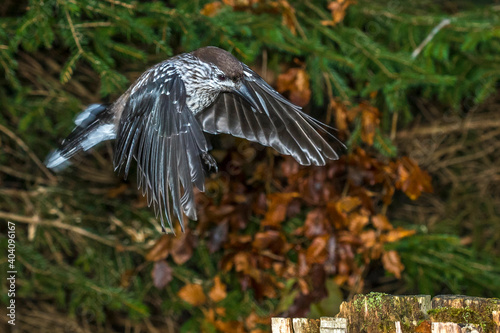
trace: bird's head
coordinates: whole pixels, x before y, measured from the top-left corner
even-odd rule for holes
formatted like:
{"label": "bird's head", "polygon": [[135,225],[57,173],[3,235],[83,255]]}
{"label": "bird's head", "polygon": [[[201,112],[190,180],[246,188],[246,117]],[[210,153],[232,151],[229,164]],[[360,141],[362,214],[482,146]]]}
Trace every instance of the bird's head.
{"label": "bird's head", "polygon": [[225,92],[234,93],[240,96],[253,106],[255,109],[257,104],[246,86],[246,79],[243,64],[230,53],[222,49],[211,46],[198,49],[192,53],[192,54],[208,67],[207,79],[208,79],[206,83],[210,84],[215,91],[220,92]]}

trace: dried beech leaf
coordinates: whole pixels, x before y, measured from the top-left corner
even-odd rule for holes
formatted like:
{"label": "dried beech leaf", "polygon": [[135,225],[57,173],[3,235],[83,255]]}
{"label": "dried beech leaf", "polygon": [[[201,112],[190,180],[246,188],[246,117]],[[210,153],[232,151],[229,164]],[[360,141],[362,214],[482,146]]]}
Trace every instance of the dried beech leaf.
{"label": "dried beech leaf", "polygon": [[347,196],[340,199],[337,203],[338,210],[341,212],[349,213],[350,212],[362,204],[360,198],[356,197]]}
{"label": "dried beech leaf", "polygon": [[356,235],[360,233],[365,226],[369,223],[369,217],[366,215],[355,212],[350,214],[348,219],[349,221],[349,229],[352,233]]}
{"label": "dried beech leaf", "polygon": [[401,277],[401,273],[404,269],[404,265],[401,262],[399,254],[395,251],[393,250],[391,251],[387,251],[382,254],[382,262],[384,267],[387,271],[393,273],[399,280]]}
{"label": "dried beech leaf", "polygon": [[106,196],[109,198],[116,198],[120,195],[122,194],[128,189],[129,185],[125,183],[122,183],[119,187],[113,188],[109,190],[108,191]]}
{"label": "dried beech leaf", "polygon": [[197,284],[187,284],[179,290],[178,295],[181,299],[194,306],[198,306],[204,304],[206,301],[206,297],[203,291],[203,289],[201,285]]}
{"label": "dried beech leaf", "polygon": [[245,324],[247,329],[251,330],[251,332],[255,333],[259,331],[258,329],[255,329],[258,324],[269,326],[270,326],[271,322],[270,318],[268,317],[259,317],[255,311],[252,311],[247,317],[245,320]]}
{"label": "dried beech leaf", "polygon": [[216,320],[215,323],[215,328],[216,326],[218,332],[229,333],[246,333],[246,331],[244,328],[243,323],[242,323],[238,321],[228,321]]}
{"label": "dried beech leaf", "polygon": [[369,248],[373,247],[376,244],[377,240],[377,236],[375,230],[367,230],[360,234],[360,237],[364,247]]}
{"label": "dried beech leaf", "polygon": [[212,17],[216,16],[222,6],[222,4],[220,1],[217,1],[213,2],[205,4],[205,5],[201,11],[201,14],[205,16]]}
{"label": "dried beech leaf", "polygon": [[349,6],[355,3],[355,1],[349,0],[337,0],[329,3],[328,8],[331,12],[332,16],[332,20],[330,21],[325,21],[321,23],[324,25],[329,25],[334,26],[343,21],[346,14],[346,12]]}
{"label": "dried beech leaf", "polygon": [[176,264],[181,265],[185,263],[192,257],[193,251],[192,245],[189,239],[190,234],[187,230],[187,232],[178,234],[172,241],[171,251],[170,253],[173,259]]}
{"label": "dried beech leaf", "polygon": [[238,252],[233,258],[234,266],[236,271],[238,272],[242,272],[246,274],[250,273],[250,265],[249,261],[248,254],[243,252]]}
{"label": "dried beech leaf", "polygon": [[379,215],[372,216],[372,224],[379,230],[389,230],[393,229],[393,227],[388,220],[388,219],[385,215],[377,214]]}
{"label": "dried beech leaf", "polygon": [[168,257],[171,243],[171,239],[172,239],[170,235],[162,235],[155,244],[149,252],[145,255],[146,260],[151,261],[156,261],[167,258]]}
{"label": "dried beech leaf", "polygon": [[316,237],[312,242],[306,252],[306,259],[309,264],[317,263],[322,264],[326,260],[328,256],[327,247],[327,243],[329,236],[325,234],[325,236]]}
{"label": "dried beech leaf", "polygon": [[328,223],[324,209],[316,208],[308,213],[306,219],[304,226],[305,230],[305,236],[310,239],[311,239],[317,236],[323,235],[327,233],[326,226]]}
{"label": "dried beech leaf", "polygon": [[136,270],[134,269],[128,269],[121,275],[120,282],[120,287],[124,288],[128,288],[129,287],[131,282],[136,274]]}
{"label": "dried beech leaf", "polygon": [[433,189],[431,183],[431,179],[428,173],[420,169],[417,163],[413,160],[407,157],[403,157],[400,162],[397,169],[398,178],[396,184],[397,188],[401,189],[410,199],[415,200],[420,196],[422,192],[432,193]]}
{"label": "dried beech leaf", "polygon": [[279,226],[281,222],[285,219],[288,205],[293,198],[299,197],[299,193],[293,192],[287,193],[273,193],[268,195],[268,200],[270,201],[268,210],[264,218],[261,223],[261,225],[266,226]]}
{"label": "dried beech leaf", "polygon": [[222,316],[222,317],[226,316],[226,308],[222,307],[217,307],[215,308],[215,312],[218,316]]}
{"label": "dried beech leaf", "polygon": [[209,293],[209,298],[215,302],[218,302],[226,298],[227,294],[226,289],[226,284],[222,283],[219,276],[214,277],[214,285],[211,289]]}
{"label": "dried beech leaf", "polygon": [[296,30],[295,23],[296,25],[295,9],[291,6],[287,0],[279,0],[278,3],[279,3],[282,14],[282,18],[283,24],[284,25],[290,30],[292,34],[296,35]]}
{"label": "dried beech leaf", "polygon": [[361,108],[362,108],[361,117],[361,138],[364,142],[370,146],[372,146],[374,142],[375,133],[377,128],[379,128],[380,122],[380,113],[378,109],[366,103],[362,103]]}
{"label": "dried beech leaf", "polygon": [[300,106],[305,106],[309,101],[311,97],[311,92],[309,84],[309,76],[305,70],[301,68],[291,68],[286,72],[279,75],[277,81],[277,88],[280,93],[290,92],[289,99],[294,103]]}
{"label": "dried beech leaf", "polygon": [[380,238],[382,242],[387,243],[394,242],[406,237],[410,236],[415,234],[417,232],[414,230],[407,230],[400,227],[389,231],[381,236]]}

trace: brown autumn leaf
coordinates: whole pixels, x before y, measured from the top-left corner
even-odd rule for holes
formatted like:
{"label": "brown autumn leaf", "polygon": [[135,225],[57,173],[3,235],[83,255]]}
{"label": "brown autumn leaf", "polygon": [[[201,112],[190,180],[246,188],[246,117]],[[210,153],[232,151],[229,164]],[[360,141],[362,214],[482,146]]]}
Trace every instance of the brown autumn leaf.
{"label": "brown autumn leaf", "polygon": [[345,103],[337,101],[333,98],[330,102],[330,108],[334,110],[335,110],[335,126],[338,130],[340,132],[346,131],[348,129],[347,114],[347,108]]}
{"label": "brown autumn leaf", "polygon": [[217,302],[218,302],[226,298],[227,294],[226,289],[226,284],[222,283],[219,276],[214,277],[214,285],[209,292],[209,296],[212,301]]}
{"label": "brown autumn leaf", "polygon": [[348,223],[347,214],[344,213],[339,211],[337,202],[333,201],[332,201],[327,204],[327,210],[329,217],[329,219],[334,222],[333,223],[335,229],[343,229],[348,226]]}
{"label": "brown autumn leaf", "polygon": [[306,254],[303,250],[298,253],[297,270],[297,274],[299,277],[303,277],[305,276],[309,273],[311,266],[307,264]]}
{"label": "brown autumn leaf", "polygon": [[401,277],[401,273],[404,269],[404,265],[401,262],[399,254],[396,251],[392,250],[391,251],[387,251],[382,254],[382,262],[385,269],[387,271],[393,273],[399,280]]}
{"label": "brown autumn leaf", "polygon": [[293,35],[296,35],[296,26],[295,8],[291,6],[289,2],[286,0],[278,0],[279,6],[281,10],[282,14],[282,19],[284,27],[285,26],[290,30]]}
{"label": "brown autumn leaf", "polygon": [[369,94],[369,96],[371,99],[375,99],[377,97],[378,93],[378,92],[377,90],[373,90],[375,91],[371,91]]}
{"label": "brown autumn leaf", "polygon": [[373,145],[376,132],[376,129],[378,129],[380,124],[380,113],[378,109],[372,106],[367,103],[361,103],[360,107],[362,108],[361,117],[361,137],[362,141],[371,146]]}
{"label": "brown autumn leaf", "polygon": [[201,309],[204,315],[206,321],[210,323],[215,324],[215,310],[212,308],[207,309],[203,308]]}
{"label": "brown autumn leaf", "polygon": [[201,11],[201,14],[205,16],[212,17],[216,16],[222,6],[222,4],[220,1],[217,1],[213,2],[205,4],[205,5]]}
{"label": "brown autumn leaf", "polygon": [[327,241],[330,236],[326,235],[325,236],[321,236],[314,238],[311,244],[308,248],[306,252],[306,259],[309,264],[319,263],[320,264],[324,263],[328,256],[327,247]]}
{"label": "brown autumn leaf", "polygon": [[431,183],[431,179],[428,173],[420,169],[420,168],[416,162],[408,157],[405,156],[400,159],[397,169],[397,173],[398,177],[396,183],[397,188],[402,190],[410,199],[415,200],[420,196],[422,192],[432,193],[433,189]]}
{"label": "brown autumn leaf", "polygon": [[193,248],[190,239],[190,234],[188,230],[186,232],[178,234],[172,241],[171,249],[170,253],[173,259],[176,264],[181,265],[188,261],[192,256],[193,252]]}
{"label": "brown autumn leaf", "polygon": [[344,213],[348,213],[352,211],[361,205],[361,199],[357,197],[347,196],[342,198],[335,204],[340,212]]}
{"label": "brown autumn leaf", "polygon": [[125,183],[122,183],[120,186],[113,188],[109,190],[108,191],[106,195],[109,198],[116,198],[123,193],[128,189],[129,185]]}
{"label": "brown autumn leaf", "polygon": [[249,274],[251,270],[249,259],[249,254],[244,252],[239,252],[234,255],[233,260],[235,269],[237,272],[241,272],[245,274]]}
{"label": "brown autumn leaf", "polygon": [[245,330],[242,322],[236,321],[229,321],[215,320],[215,325],[216,329],[220,332],[227,333],[246,333],[246,330]]}
{"label": "brown autumn leaf", "polygon": [[245,325],[247,329],[252,330],[251,332],[257,332],[258,330],[259,329],[255,329],[258,324],[269,326],[271,323],[271,321],[269,317],[259,317],[255,311],[252,311],[247,317],[245,320]]}
{"label": "brown autumn leaf", "polygon": [[322,21],[322,25],[329,26],[334,26],[343,21],[344,18],[346,14],[347,8],[351,5],[355,3],[355,1],[349,0],[336,0],[329,3],[328,8],[331,12],[332,16],[332,20],[328,20]]}
{"label": "brown autumn leaf", "polygon": [[337,241],[336,237],[332,235],[329,239],[327,243],[326,250],[327,248],[327,258],[324,264],[323,268],[325,273],[328,274],[334,274],[336,271],[336,265]]}
{"label": "brown autumn leaf", "polygon": [[279,75],[277,81],[277,88],[280,93],[290,92],[289,99],[294,103],[300,106],[305,106],[309,101],[311,96],[311,92],[309,84],[309,76],[305,70],[301,68],[291,68],[286,72]]}
{"label": "brown autumn leaf", "polygon": [[265,250],[269,250],[274,253],[280,253],[286,249],[284,236],[277,230],[267,230],[262,232],[258,232],[255,236],[254,240],[252,243],[252,247],[257,250],[261,251]]}
{"label": "brown autumn leaf", "polygon": [[373,247],[376,244],[377,240],[377,236],[375,230],[369,230],[362,232],[359,236],[361,240],[364,247],[369,248]]}
{"label": "brown autumn leaf", "polygon": [[244,8],[249,7],[258,1],[256,0],[223,0],[224,4],[231,6],[234,9],[240,9]]}
{"label": "brown autumn leaf", "polygon": [[380,238],[381,242],[385,243],[389,243],[397,241],[401,239],[415,234],[417,232],[414,230],[409,230],[399,227],[391,230],[386,233],[381,235]]}
{"label": "brown autumn leaf", "polygon": [[145,256],[146,260],[151,261],[156,261],[167,258],[168,257],[171,243],[171,239],[172,239],[170,235],[162,235],[151,249]]}
{"label": "brown autumn leaf", "polygon": [[300,278],[297,280],[299,287],[299,288],[302,294],[307,295],[309,294],[310,290],[309,291],[309,286],[307,282],[307,281],[302,278]]}
{"label": "brown autumn leaf", "polygon": [[279,226],[281,222],[285,219],[288,205],[292,200],[294,198],[299,197],[299,193],[295,192],[289,192],[287,193],[273,193],[268,195],[269,204],[267,212],[264,218],[261,223],[262,226]]}
{"label": "brown autumn leaf", "polygon": [[137,273],[135,269],[128,269],[121,275],[120,282],[120,287],[124,288],[128,288],[130,285],[131,281],[133,281],[133,278],[136,274]]}
{"label": "brown autumn leaf", "polygon": [[217,307],[215,308],[215,312],[218,316],[222,316],[222,317],[226,316],[226,308],[222,307]]}
{"label": "brown autumn leaf", "polygon": [[349,214],[348,220],[349,226],[348,224],[349,229],[353,234],[358,235],[369,222],[368,212],[367,211],[362,213],[361,214],[356,212]]}
{"label": "brown autumn leaf", "polygon": [[163,289],[171,280],[172,282],[173,277],[172,275],[173,271],[172,269],[165,260],[159,260],[161,261],[156,261],[153,267],[153,269],[151,273],[153,281],[154,286],[159,289]]}
{"label": "brown autumn leaf", "polygon": [[328,222],[326,218],[325,210],[321,208],[316,208],[308,213],[304,224],[305,236],[310,239],[311,239],[317,236],[323,235],[327,233],[326,226]]}
{"label": "brown autumn leaf", "polygon": [[206,301],[206,297],[203,291],[203,289],[201,285],[197,284],[187,284],[179,290],[178,295],[181,299],[194,306],[198,306],[204,304]]}
{"label": "brown autumn leaf", "polygon": [[272,298],[276,298],[277,296],[277,290],[279,286],[278,286],[276,282],[272,276],[266,273],[264,273],[263,275],[262,273],[260,280],[255,286],[256,297],[259,299],[263,297]]}
{"label": "brown autumn leaf", "polygon": [[379,230],[389,230],[393,229],[393,227],[390,223],[388,219],[385,215],[378,214],[374,216],[372,216],[372,224]]}

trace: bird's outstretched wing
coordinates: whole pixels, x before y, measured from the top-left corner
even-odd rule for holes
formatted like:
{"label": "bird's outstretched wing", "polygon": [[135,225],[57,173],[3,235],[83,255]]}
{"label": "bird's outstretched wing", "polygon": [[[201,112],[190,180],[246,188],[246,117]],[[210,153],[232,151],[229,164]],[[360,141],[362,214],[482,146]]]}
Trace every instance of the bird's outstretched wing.
{"label": "bird's outstretched wing", "polygon": [[186,105],[186,92],[183,82],[171,65],[165,63],[154,67],[140,77],[131,92],[120,118],[114,160],[115,169],[123,169],[126,178],[133,157],[138,163],[138,182],[143,194],[147,193],[149,205],[153,204],[156,214],[160,214],[162,227],[164,227],[163,214],[172,228],[170,197],[172,200],[172,208],[184,231],[181,208],[189,218],[196,219],[193,185],[204,192],[204,168],[202,160],[209,149],[200,124]]}
{"label": "bird's outstretched wing", "polygon": [[287,100],[269,85],[257,74],[247,66],[243,64],[245,77],[241,81],[246,87],[246,92],[250,94],[257,109],[240,96],[232,93],[222,93],[214,103],[204,111],[197,114],[204,131],[214,134],[225,133],[250,140],[275,149],[281,154],[290,155],[303,165],[324,165],[327,160],[338,160],[338,155],[332,147],[317,131],[323,131],[331,135],[327,130],[327,126],[306,114],[297,106]]}

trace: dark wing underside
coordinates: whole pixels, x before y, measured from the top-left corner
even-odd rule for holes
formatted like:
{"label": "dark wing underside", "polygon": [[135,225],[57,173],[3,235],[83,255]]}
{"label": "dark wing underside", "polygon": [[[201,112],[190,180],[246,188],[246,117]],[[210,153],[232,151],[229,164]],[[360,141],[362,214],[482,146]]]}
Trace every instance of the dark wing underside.
{"label": "dark wing underside", "polygon": [[214,134],[225,133],[250,140],[275,149],[280,153],[293,156],[301,165],[324,165],[327,160],[335,160],[339,157],[330,144],[319,134],[318,130],[328,133],[327,126],[318,121],[301,111],[301,108],[288,101],[271,87],[260,76],[244,65],[245,78],[243,80],[259,110],[254,109],[251,105],[240,96],[230,93],[222,93],[213,105],[204,111],[197,114],[204,131]]}
{"label": "dark wing underside", "polygon": [[186,94],[183,82],[170,65],[164,64],[152,69],[139,78],[138,88],[132,92],[127,102],[120,120],[117,138],[114,162],[115,169],[123,169],[126,178],[133,157],[137,162],[138,168],[138,182],[143,194],[147,194],[149,205],[153,204],[156,214],[161,216],[161,223],[164,228],[164,214],[171,229],[172,223],[170,201],[171,197],[173,210],[184,230],[181,208],[189,218],[196,220],[196,213],[193,188],[195,186],[204,192],[204,170],[201,154],[208,152],[208,146],[200,125],[186,105]]}

